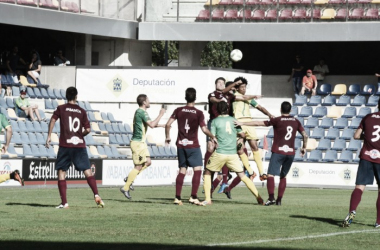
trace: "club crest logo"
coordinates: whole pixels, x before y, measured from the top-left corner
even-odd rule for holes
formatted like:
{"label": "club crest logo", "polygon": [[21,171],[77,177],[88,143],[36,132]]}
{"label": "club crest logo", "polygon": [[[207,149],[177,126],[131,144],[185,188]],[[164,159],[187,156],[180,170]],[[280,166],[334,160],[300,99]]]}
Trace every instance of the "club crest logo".
{"label": "club crest logo", "polygon": [[116,74],[107,84],[107,88],[116,96],[114,97],[119,97],[128,87],[128,83],[118,74]]}
{"label": "club crest logo", "polygon": [[122,89],[122,80],[118,78],[117,78],[113,80],[113,91],[116,92],[120,92]]}
{"label": "club crest logo", "polygon": [[350,180],[351,178],[351,171],[349,169],[345,169],[347,170],[344,170],[344,179],[346,180]]}
{"label": "club crest logo", "polygon": [[299,169],[296,167],[293,168],[293,173],[292,174],[293,178],[298,178],[299,176]]}

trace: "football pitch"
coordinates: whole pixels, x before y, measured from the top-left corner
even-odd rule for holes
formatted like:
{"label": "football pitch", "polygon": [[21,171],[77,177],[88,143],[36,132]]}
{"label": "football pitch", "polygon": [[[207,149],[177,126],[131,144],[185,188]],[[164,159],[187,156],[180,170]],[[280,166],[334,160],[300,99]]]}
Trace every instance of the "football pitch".
{"label": "football pitch", "polygon": [[[377,191],[365,191],[357,211],[357,215],[352,225],[348,228],[338,227],[348,212],[351,190],[287,188],[281,206],[259,206],[251,193],[244,186],[233,189],[232,200],[228,200],[224,194],[214,193],[213,206],[200,207],[186,203],[182,206],[172,205],[175,187],[137,187],[132,193],[133,200],[129,201],[119,192],[118,188],[100,188],[99,192],[106,206],[103,210],[97,208],[89,188],[69,188],[67,193],[70,209],[54,209],[60,202],[58,188],[0,188],[0,249],[156,249],[330,249],[379,249],[380,239],[380,229],[373,228],[376,218]],[[188,197],[191,188],[187,186],[183,188],[183,200]],[[267,198],[266,188],[258,188],[263,198]],[[203,198],[200,188],[199,195]]]}

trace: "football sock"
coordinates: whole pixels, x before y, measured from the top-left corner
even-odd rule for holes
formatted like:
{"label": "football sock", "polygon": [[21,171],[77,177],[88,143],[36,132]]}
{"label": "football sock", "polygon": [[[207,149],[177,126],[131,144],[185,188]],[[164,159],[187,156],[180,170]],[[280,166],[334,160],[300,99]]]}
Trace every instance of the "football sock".
{"label": "football sock", "polygon": [[257,165],[258,171],[259,171],[259,175],[262,175],[263,173],[263,168],[260,152],[258,151],[252,151],[253,153],[253,157]]}
{"label": "football sock", "polygon": [[126,183],[125,184],[123,189],[126,191],[129,191],[130,186],[133,182],[137,176],[140,171],[134,168],[134,169],[131,170],[128,176],[128,179]]}
{"label": "football sock", "polygon": [[181,200],[181,193],[184,181],[185,175],[185,174],[180,173],[177,175],[176,182],[176,198],[180,200]]}
{"label": "football sock", "polygon": [[213,154],[208,151],[206,151],[204,158],[204,168],[206,168],[206,166],[210,157],[210,156]]}
{"label": "football sock", "polygon": [[205,199],[207,201],[211,201],[211,176],[209,175],[205,175],[204,178],[204,183]]}
{"label": "football sock", "polygon": [[198,171],[194,171],[194,174],[192,180],[192,190],[191,194],[192,198],[196,199],[197,198],[197,194],[200,183],[201,176],[202,172],[201,170],[196,170]]}
{"label": "football sock", "polygon": [[229,170],[225,164],[222,169],[223,179],[222,184],[228,184],[228,176]]}
{"label": "football sock", "polygon": [[275,184],[274,177],[268,177],[267,180],[267,187],[269,198],[269,200],[274,200],[275,198],[274,199],[274,194]]}
{"label": "football sock", "polygon": [[286,178],[280,178],[280,180],[278,190],[278,194],[277,201],[281,202],[283,196],[286,188]]}
{"label": "football sock", "polygon": [[255,186],[253,182],[246,176],[245,175],[242,179],[241,177],[241,182],[242,180],[245,184],[255,197],[258,197],[258,191]]}
{"label": "football sock", "polygon": [[241,182],[241,180],[239,176],[236,176],[228,187],[228,191],[230,191]]}
{"label": "football sock", "polygon": [[252,175],[253,174],[253,170],[250,166],[248,157],[245,153],[240,155],[239,156],[243,164],[245,169],[248,171],[249,175]]}
{"label": "football sock", "polygon": [[144,170],[149,167],[148,166],[146,163],[145,163],[141,170],[140,170],[138,174],[139,174]]}
{"label": "football sock", "polygon": [[10,179],[10,174],[2,174],[4,175],[0,175],[0,183],[4,182]]}
{"label": "football sock", "polygon": [[213,187],[211,191],[213,192],[219,184],[220,182],[219,178],[218,180],[218,175],[212,183],[212,187]]}
{"label": "football sock", "polygon": [[361,200],[361,198],[363,191],[361,189],[355,188],[353,192],[352,193],[350,203],[350,207],[349,212],[353,211],[355,210],[356,212],[356,209],[359,204]]}
{"label": "football sock", "polygon": [[61,204],[65,205],[67,202],[66,192],[67,188],[66,180],[58,180],[58,187],[61,199]]}
{"label": "football sock", "polygon": [[95,177],[94,176],[91,176],[87,177],[87,182],[90,187],[92,190],[95,196],[96,195],[98,194],[98,191]]}
{"label": "football sock", "polygon": [[376,223],[380,224],[380,190],[378,193],[378,197],[376,205],[377,209],[377,219]]}

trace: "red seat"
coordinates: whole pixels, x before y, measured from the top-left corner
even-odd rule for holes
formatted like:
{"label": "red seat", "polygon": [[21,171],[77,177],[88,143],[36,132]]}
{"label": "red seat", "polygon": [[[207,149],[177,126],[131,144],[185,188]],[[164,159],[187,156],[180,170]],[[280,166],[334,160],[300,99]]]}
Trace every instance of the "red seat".
{"label": "red seat", "polygon": [[277,0],[261,0],[260,4],[263,5],[271,5],[277,2],[275,1]]}
{"label": "red seat", "polygon": [[41,0],[40,3],[40,7],[54,9],[58,9],[59,7],[58,5],[54,5],[52,1],[53,0]]}
{"label": "red seat", "polygon": [[358,0],[358,2],[356,3],[361,4],[368,4],[372,2],[371,0]]}
{"label": "red seat", "polygon": [[294,12],[293,19],[306,19],[306,10],[304,9],[296,9]]}
{"label": "red seat", "polygon": [[259,0],[247,0],[246,3],[246,5],[259,5],[261,1]]}
{"label": "red seat", "polygon": [[35,6],[39,5],[38,4],[37,0],[30,1],[22,0],[17,0],[17,3],[21,5]]}
{"label": "red seat", "polygon": [[282,9],[280,12],[279,19],[286,20],[284,19],[288,20],[291,20],[293,15],[293,13],[292,9]]}
{"label": "red seat", "polygon": [[275,9],[269,9],[267,12],[267,14],[265,18],[267,20],[276,20],[277,18],[277,10]]}
{"label": "red seat", "polygon": [[[321,10],[319,9],[313,9],[313,19],[320,19],[321,15]],[[307,18],[310,19],[311,17],[311,10],[308,10],[307,14]]]}
{"label": "red seat", "polygon": [[239,12],[238,19],[242,20],[243,18],[243,14],[245,14],[245,18],[246,20],[250,20],[252,16],[252,11],[249,9],[245,9],[244,12],[242,11]]}
{"label": "red seat", "polygon": [[346,19],[347,15],[347,9],[345,8],[341,8],[337,10],[335,18],[338,19]]}
{"label": "red seat", "polygon": [[329,0],[329,4],[342,4],[346,2],[345,0]]}
{"label": "red seat", "polygon": [[7,3],[15,4],[13,3],[15,3],[14,0],[0,0],[0,2]]}
{"label": "red seat", "polygon": [[238,11],[235,9],[230,9],[226,11],[225,19],[228,20],[236,20],[238,16]]}
{"label": "red seat", "polygon": [[287,4],[292,5],[297,5],[301,4],[301,0],[288,0]]}
{"label": "red seat", "polygon": [[301,3],[301,4],[306,5],[311,5],[312,1],[313,0],[302,0]]}
{"label": "red seat", "polygon": [[358,0],[347,0],[347,3],[350,4],[357,4]]}
{"label": "red seat", "polygon": [[351,10],[349,15],[349,19],[357,19],[355,20],[362,19],[364,16],[364,9],[360,8],[356,8]]}
{"label": "red seat", "polygon": [[212,19],[215,20],[223,20],[224,18],[224,10],[222,9],[215,9],[212,13]]}
{"label": "red seat", "polygon": [[261,9],[257,9],[253,11],[251,19],[254,20],[264,20],[265,18],[265,11]]}
{"label": "red seat", "polygon": [[196,18],[196,20],[209,20],[210,18],[210,11],[208,10],[201,10]]}
{"label": "red seat", "polygon": [[379,10],[375,8],[370,8],[372,9],[368,9],[366,12],[364,17],[362,18],[369,19],[379,19]]}
{"label": "red seat", "polygon": [[236,5],[240,6],[244,5],[244,1],[246,0],[233,0],[232,5]]}
{"label": "red seat", "polygon": [[219,3],[219,5],[232,5],[233,0],[221,0]]}
{"label": "red seat", "polygon": [[288,2],[288,0],[278,0],[278,3],[281,5],[286,5]]}

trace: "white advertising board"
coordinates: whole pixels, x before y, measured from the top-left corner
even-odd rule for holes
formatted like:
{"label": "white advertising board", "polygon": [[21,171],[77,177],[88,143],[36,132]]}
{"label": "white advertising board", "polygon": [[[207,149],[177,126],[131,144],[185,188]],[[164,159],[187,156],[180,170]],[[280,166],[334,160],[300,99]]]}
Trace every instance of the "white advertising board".
{"label": "white advertising board", "polygon": [[[7,174],[9,174],[16,169],[20,171],[21,176],[23,176],[22,169],[22,160],[0,159],[0,175]],[[19,182],[13,180],[9,180],[2,183],[0,183],[0,187],[5,186],[21,186],[19,183]]]}
{"label": "white advertising board", "polygon": [[219,77],[224,77],[227,81],[231,81],[240,75],[248,79],[247,94],[252,94],[261,95],[261,74],[246,73],[229,71],[213,70],[191,70],[145,69],[86,69],[78,68],[76,76],[76,86],[80,95],[85,95],[86,100],[93,102],[136,102],[136,97],[140,94],[146,94],[149,98],[151,102],[160,103],[185,103],[184,96],[185,90],[189,87],[195,88],[198,92],[197,102],[207,102],[207,94],[215,90],[215,79]]}

